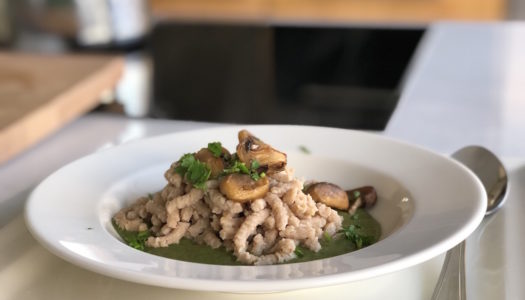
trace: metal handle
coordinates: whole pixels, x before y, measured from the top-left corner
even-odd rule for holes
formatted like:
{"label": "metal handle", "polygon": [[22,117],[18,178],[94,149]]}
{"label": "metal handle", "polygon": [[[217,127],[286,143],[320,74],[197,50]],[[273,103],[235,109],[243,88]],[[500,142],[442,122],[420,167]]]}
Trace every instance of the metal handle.
{"label": "metal handle", "polygon": [[441,272],[440,276],[437,283],[432,296],[432,300],[466,300],[465,277],[465,240],[447,252]]}

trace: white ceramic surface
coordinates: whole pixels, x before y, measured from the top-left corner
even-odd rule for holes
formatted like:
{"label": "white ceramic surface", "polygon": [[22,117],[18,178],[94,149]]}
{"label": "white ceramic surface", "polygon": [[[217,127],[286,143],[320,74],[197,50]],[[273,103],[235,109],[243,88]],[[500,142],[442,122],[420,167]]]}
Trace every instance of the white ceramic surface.
{"label": "white ceramic surface", "polygon": [[[250,131],[277,148],[289,153],[289,164],[297,169],[297,174],[309,178],[332,181],[346,187],[368,184],[376,186],[381,200],[372,212],[383,224],[385,235],[378,243],[356,252],[313,262],[272,266],[222,266],[188,263],[155,256],[132,249],[117,239],[109,224],[110,216],[137,196],[160,189],[163,184],[163,170],[185,153],[194,151],[212,141],[220,141],[231,150],[236,143],[237,127],[216,128],[178,133],[134,142],[85,157],[57,171],[41,183],[32,194],[26,206],[26,220],[31,233],[50,251],[73,263],[90,270],[122,279],[154,285],[187,289],[238,292],[261,292],[290,290],[338,284],[377,276],[409,267],[438,255],[467,237],[481,221],[485,208],[485,195],[482,185],[471,172],[448,158],[411,145],[376,135],[347,130],[296,126],[247,126]],[[301,144],[311,151],[310,155],[299,154]]]}

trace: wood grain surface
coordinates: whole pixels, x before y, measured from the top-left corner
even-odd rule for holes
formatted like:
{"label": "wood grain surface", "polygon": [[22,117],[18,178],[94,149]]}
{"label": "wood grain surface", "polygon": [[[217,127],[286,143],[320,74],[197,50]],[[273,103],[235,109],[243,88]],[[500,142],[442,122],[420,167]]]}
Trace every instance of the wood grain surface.
{"label": "wood grain surface", "polygon": [[220,0],[151,0],[150,4],[153,15],[160,19],[177,20],[244,21],[253,23],[278,22],[342,22],[371,24],[423,24],[440,20],[500,20],[506,18],[507,0]]}
{"label": "wood grain surface", "polygon": [[0,163],[4,162],[63,126],[75,118],[95,107],[99,102],[100,96],[103,92],[113,88],[120,77],[123,67],[123,60],[119,57],[113,57],[93,55],[37,55],[0,52]]}

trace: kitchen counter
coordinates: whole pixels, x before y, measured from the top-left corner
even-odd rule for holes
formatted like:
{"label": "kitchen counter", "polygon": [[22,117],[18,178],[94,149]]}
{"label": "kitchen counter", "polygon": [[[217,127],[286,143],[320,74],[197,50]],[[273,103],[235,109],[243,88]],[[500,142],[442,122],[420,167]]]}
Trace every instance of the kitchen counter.
{"label": "kitchen counter", "polygon": [[525,157],[525,23],[442,23],[432,26],[427,32],[417,52],[405,82],[400,101],[384,133],[386,135],[412,142],[440,152],[449,153],[467,144],[476,144],[485,146],[501,156],[510,156]]}
{"label": "kitchen counter", "polygon": [[[406,77],[399,104],[385,131],[380,134],[400,139],[443,153],[449,153],[468,144],[482,145],[492,150],[512,167],[513,180],[522,180],[525,176],[525,38],[525,23],[437,23],[428,30]],[[81,118],[27,151],[0,166],[0,230],[25,234],[23,241],[35,249],[39,247],[24,229],[21,217],[24,202],[32,188],[49,174],[71,161],[93,152],[144,137],[218,125],[208,123],[146,119],[132,119],[104,113],[92,113]],[[525,298],[525,289],[519,280],[525,276],[523,263],[518,253],[525,245],[525,240],[514,231],[525,213],[523,204],[509,204],[513,210],[505,208],[474,233],[467,245],[476,245],[490,248],[490,238],[500,242],[506,254],[504,261],[492,259],[490,263],[499,262],[489,277],[483,275],[485,264],[476,260],[467,262],[469,295],[476,295],[471,299],[512,299]],[[12,276],[24,274],[12,269],[18,265],[5,261],[10,257],[18,257],[11,253],[6,257],[0,257],[0,288],[8,292],[18,287],[20,292],[6,295],[39,299],[37,294],[45,282],[32,277],[35,283],[23,285]],[[72,266],[53,256],[40,247],[38,251],[54,264],[58,264],[70,272],[82,272],[80,278],[89,280],[81,285],[86,295],[99,295],[94,288],[107,278]],[[440,259],[416,267],[417,273],[433,269],[427,280],[431,282],[438,276]],[[113,285],[105,285],[108,295],[122,296],[127,293],[116,293],[115,289],[134,285],[115,280]],[[467,254],[469,258],[484,259],[494,253],[488,250],[474,252],[474,247]],[[512,191],[524,193],[519,181],[513,181]],[[345,286],[330,291],[344,297]],[[68,297],[63,294],[47,293],[45,298]],[[170,293],[157,290],[154,294],[160,298]],[[183,297],[196,298],[195,294],[181,292]],[[480,285],[482,278],[491,280],[489,285]],[[392,277],[372,279],[383,283]],[[431,292],[431,283],[421,293]],[[7,249],[5,240],[0,245],[0,249]],[[414,273],[407,270],[404,278]],[[1,279],[9,275],[8,280]]]}

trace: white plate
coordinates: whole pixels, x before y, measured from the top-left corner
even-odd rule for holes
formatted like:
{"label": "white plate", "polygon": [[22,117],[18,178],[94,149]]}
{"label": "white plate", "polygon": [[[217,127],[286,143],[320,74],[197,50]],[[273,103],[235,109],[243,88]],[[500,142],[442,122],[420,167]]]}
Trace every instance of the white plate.
{"label": "white plate", "polygon": [[[459,164],[445,157],[415,146],[376,135],[347,130],[304,126],[244,126],[257,136],[288,154],[290,166],[295,167],[297,175],[312,179],[335,182],[345,188],[367,185],[376,186],[380,200],[371,212],[383,226],[383,238],[372,246],[344,255],[310,262],[269,266],[222,266],[192,263],[163,258],[142,252],[127,246],[120,240],[110,224],[110,218],[120,208],[134,201],[136,197],[158,190],[165,184],[163,172],[184,153],[193,152],[213,141],[220,141],[232,151],[237,142],[236,135],[240,127],[225,127],[184,132],[142,140],[91,155],[70,164],[51,175],[34,190],[26,205],[26,221],[32,234],[50,251],[72,263],[96,272],[122,279],[147,284],[185,289],[239,292],[271,292],[332,285],[373,277],[409,267],[429,259],[447,250],[467,237],[479,224],[484,214],[486,198],[482,185],[472,173]],[[299,146],[305,146],[312,154],[301,153]]]}

